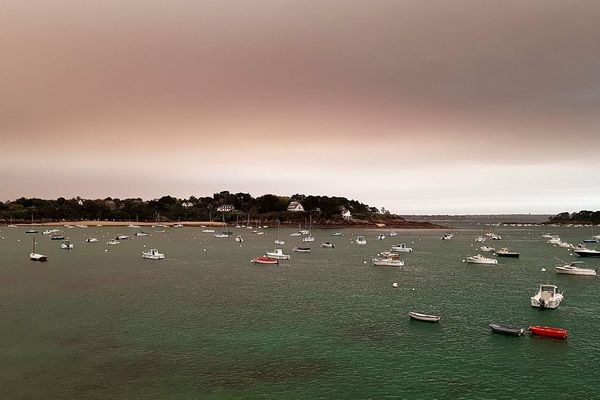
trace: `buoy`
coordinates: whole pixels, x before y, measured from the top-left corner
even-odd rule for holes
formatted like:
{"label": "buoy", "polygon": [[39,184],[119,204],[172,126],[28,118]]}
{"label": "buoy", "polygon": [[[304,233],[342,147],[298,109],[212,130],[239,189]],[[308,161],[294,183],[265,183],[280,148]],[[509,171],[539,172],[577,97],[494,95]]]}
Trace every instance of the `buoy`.
{"label": "buoy", "polygon": [[412,291],[415,291],[415,288],[412,288]]}
{"label": "buoy", "polygon": [[464,258],[462,261],[463,263],[467,261],[465,260]]}
{"label": "buoy", "polygon": [[204,248],[203,251],[206,252],[206,248]]}
{"label": "buoy", "polygon": [[395,282],[391,285],[395,288],[398,288],[398,283]]}
{"label": "buoy", "polygon": [[106,250],[105,248],[104,252],[108,252],[107,248]]}
{"label": "buoy", "polygon": [[547,269],[543,268],[542,267],[541,272],[546,272],[546,270]]}
{"label": "buoy", "polygon": [[363,261],[363,264],[367,264],[367,262],[365,261]]}

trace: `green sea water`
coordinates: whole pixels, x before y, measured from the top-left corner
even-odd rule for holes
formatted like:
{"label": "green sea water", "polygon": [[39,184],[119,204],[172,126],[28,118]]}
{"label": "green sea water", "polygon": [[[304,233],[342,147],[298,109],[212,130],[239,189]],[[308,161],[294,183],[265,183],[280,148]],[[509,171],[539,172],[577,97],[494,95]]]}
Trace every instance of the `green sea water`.
{"label": "green sea water", "polygon": [[[591,235],[583,228],[495,227],[504,240],[487,242],[497,247],[506,246],[521,253],[520,259],[501,259],[498,266],[468,265],[461,260],[479,252],[473,239],[482,233],[479,227],[457,230],[453,240],[440,241],[440,230],[399,230],[399,237],[376,241],[377,231],[344,230],[344,237],[332,237],[330,230],[317,230],[310,255],[291,252],[302,239],[288,236],[293,230],[281,229],[286,245],[274,246],[275,229],[260,237],[245,229],[232,229],[246,238],[241,246],[232,239],[217,239],[197,228],[172,229],[109,246],[105,242],[118,233],[133,234],[133,229],[99,227],[63,229],[76,248],[67,252],[47,236],[37,235],[37,251],[49,256],[47,264],[28,261],[33,239],[22,228],[0,228],[0,340],[2,367],[0,371],[0,399],[234,399],[257,398],[298,399],[496,399],[599,398],[600,357],[600,302],[598,278],[556,275],[551,268],[558,263],[553,256],[569,261],[577,259],[565,249],[552,246],[539,236],[549,229],[574,244]],[[564,341],[535,337],[507,337],[490,333],[488,324],[496,322],[569,328],[569,338]],[[559,309],[542,311],[530,307],[529,300],[541,283],[557,284],[566,296]],[[403,256],[406,267],[373,267],[369,257],[403,241],[415,250]],[[279,246],[293,257],[277,266],[260,266],[248,261]],[[411,321],[406,314],[411,310],[442,315],[438,325]],[[140,252],[154,246],[167,255],[164,261],[143,260]],[[357,234],[364,234],[369,242],[364,247],[350,243]],[[324,241],[334,241],[336,249],[319,248]],[[584,266],[600,267],[600,259],[585,261]],[[87,236],[99,236],[99,243],[85,243]]]}

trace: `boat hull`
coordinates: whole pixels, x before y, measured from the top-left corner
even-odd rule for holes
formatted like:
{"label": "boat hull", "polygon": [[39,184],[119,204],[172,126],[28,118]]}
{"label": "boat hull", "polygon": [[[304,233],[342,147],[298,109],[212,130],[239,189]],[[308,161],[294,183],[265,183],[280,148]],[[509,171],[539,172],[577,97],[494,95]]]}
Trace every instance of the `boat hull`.
{"label": "boat hull", "polygon": [[600,257],[600,251],[592,250],[573,250],[573,252],[579,256],[584,257]]}
{"label": "boat hull", "polygon": [[525,330],[524,328],[519,327],[511,325],[503,324],[490,324],[489,326],[492,331],[496,333],[513,336],[520,336],[524,334]]}
{"label": "boat hull", "polygon": [[520,257],[520,253],[504,253],[496,252],[496,255],[499,257],[519,258]]}
{"label": "boat hull", "polygon": [[555,338],[562,339],[566,339],[568,335],[568,331],[566,329],[541,326],[529,326],[529,331],[534,335]]}
{"label": "boat hull", "polygon": [[569,275],[590,276],[597,276],[597,271],[593,269],[582,268],[562,267],[555,267],[555,269],[556,273]]}
{"label": "boat hull", "polygon": [[440,321],[441,317],[441,316],[425,314],[414,312],[409,312],[409,317],[412,319],[427,322],[436,322]]}
{"label": "boat hull", "polygon": [[266,257],[257,257],[253,259],[252,258],[252,262],[258,264],[266,264],[271,265],[275,264],[275,265],[279,263],[279,261],[280,260]]}

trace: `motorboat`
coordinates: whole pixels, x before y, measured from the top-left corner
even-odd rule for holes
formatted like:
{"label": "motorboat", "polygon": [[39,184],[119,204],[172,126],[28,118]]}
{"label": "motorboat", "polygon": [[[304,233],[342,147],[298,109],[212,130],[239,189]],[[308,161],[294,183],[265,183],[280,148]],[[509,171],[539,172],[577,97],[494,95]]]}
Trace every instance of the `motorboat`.
{"label": "motorboat", "polygon": [[183,224],[179,223],[175,224],[174,223],[173,228],[183,228],[184,226]]}
{"label": "motorboat", "polygon": [[426,314],[425,314],[412,311],[410,313],[409,311],[409,316],[411,319],[428,322],[436,322],[440,321],[441,317],[441,316]]}
{"label": "motorboat", "polygon": [[518,258],[520,257],[520,253],[511,251],[507,248],[505,247],[498,250],[496,252],[496,256],[501,257],[507,257]]}
{"label": "motorboat", "polygon": [[120,241],[113,239],[111,240],[110,240],[106,243],[109,245],[116,245],[120,244]]}
{"label": "motorboat", "polygon": [[142,256],[143,258],[157,260],[166,258],[164,257],[166,256],[158,251],[158,250],[159,249],[153,248],[146,252],[142,252]]}
{"label": "motorboat", "polygon": [[344,234],[341,232],[335,232],[331,234],[331,236],[336,237],[342,236]]}
{"label": "motorboat", "polygon": [[360,235],[355,239],[355,243],[358,245],[366,245],[367,242],[365,237],[361,235]]}
{"label": "motorboat", "polygon": [[490,232],[485,234],[486,237],[492,240],[500,240],[503,238],[500,235],[493,233]]}
{"label": "motorboat", "polygon": [[214,235],[215,238],[228,238],[230,237],[232,233],[230,232],[221,232]]}
{"label": "motorboat", "polygon": [[303,253],[310,253],[311,249],[308,247],[295,247],[293,250],[293,251]]}
{"label": "motorboat", "polygon": [[34,234],[39,233],[39,231],[35,229],[29,229],[28,231],[27,229],[25,233],[28,234]]}
{"label": "motorboat", "polygon": [[33,261],[46,262],[48,259],[46,255],[40,254],[36,252],[36,244],[35,237],[33,237],[32,246],[32,251],[30,254],[30,260]]}
{"label": "motorboat", "polygon": [[326,243],[322,243],[321,246],[323,248],[335,248],[335,244],[330,242],[324,242]]}
{"label": "motorboat", "polygon": [[98,242],[98,238],[94,237],[89,237],[91,238],[88,238],[87,237],[86,242],[91,243]]}
{"label": "motorboat", "polygon": [[400,260],[399,258],[385,257],[375,257],[371,259],[373,265],[376,266],[390,266],[399,267],[404,266],[404,261]]}
{"label": "motorboat", "polygon": [[541,237],[542,238],[550,239],[554,237],[555,235],[550,234],[548,233],[544,233],[546,234],[542,234]]}
{"label": "motorboat", "polygon": [[573,262],[569,264],[561,266],[556,266],[555,269],[556,273],[571,275],[592,276],[597,276],[597,270],[589,268],[581,268],[581,267],[576,266],[582,262]]}
{"label": "motorboat", "polygon": [[583,243],[598,243],[598,240],[594,238],[590,239],[585,239],[584,238]]}
{"label": "motorboat", "polygon": [[315,240],[316,239],[312,236],[307,236],[302,239],[303,242],[314,242]]}
{"label": "motorboat", "polygon": [[293,232],[295,233],[291,233],[290,236],[300,236],[303,234],[300,232]]}
{"label": "motorboat", "polygon": [[119,241],[124,240],[128,240],[129,238],[129,236],[127,235],[120,234],[116,236],[115,240]]}
{"label": "motorboat", "polygon": [[598,250],[589,249],[584,246],[580,245],[573,249],[573,252],[579,256],[584,257],[600,257],[600,251]]}
{"label": "motorboat", "polygon": [[262,257],[256,257],[251,260],[252,263],[261,264],[271,264],[271,265],[280,263],[278,259],[271,258],[264,256],[260,256]]}
{"label": "motorboat", "polygon": [[533,336],[535,335],[548,337],[562,339],[566,339],[568,335],[568,330],[562,328],[558,328],[542,326],[529,326],[529,330]]}
{"label": "motorboat", "polygon": [[139,231],[141,232],[136,232],[134,236],[139,237],[143,237],[151,235],[149,233],[144,231]]}
{"label": "motorboat", "polygon": [[272,252],[268,252],[266,253],[266,257],[273,259],[281,260],[285,260],[290,259],[290,255],[285,255],[282,250],[283,249],[276,249]]}
{"label": "motorboat", "polygon": [[488,239],[486,237],[480,236],[476,238],[475,237],[475,242],[484,242]]}
{"label": "motorboat", "polygon": [[388,234],[389,237],[397,237],[398,235],[398,233],[394,231],[390,232]]}
{"label": "motorboat", "polygon": [[553,309],[557,308],[560,304],[564,297],[563,294],[558,292],[558,287],[554,285],[542,284],[539,289],[537,294],[531,297],[531,306],[536,307],[542,309]]}
{"label": "motorboat", "polygon": [[68,240],[66,240],[62,242],[60,246],[62,248],[60,249],[70,250],[74,248],[74,245]]}
{"label": "motorboat", "polygon": [[50,238],[52,240],[65,240],[65,235],[58,234],[60,235],[51,235]]}
{"label": "motorboat", "polygon": [[57,229],[47,229],[49,230],[45,230],[41,233],[44,235],[47,235],[59,232],[59,230]]}
{"label": "motorboat", "polygon": [[506,324],[505,324],[494,323],[489,325],[489,326],[493,332],[508,335],[516,336],[520,336],[524,334],[525,330],[524,328],[512,325]]}
{"label": "motorboat", "polygon": [[378,240],[384,240],[386,238],[385,234],[379,234],[377,237]]}
{"label": "motorboat", "polygon": [[495,251],[495,248],[488,246],[481,246],[480,249],[482,252],[491,252]]}
{"label": "motorboat", "polygon": [[285,243],[285,241],[280,239],[276,239],[274,242],[274,244],[280,245],[284,245]]}
{"label": "motorboat", "polygon": [[235,237],[235,241],[238,242],[242,243],[244,241],[243,237],[238,235],[238,236]]}
{"label": "motorboat", "polygon": [[548,240],[547,243],[549,244],[553,244],[557,245],[561,243],[561,238],[558,236],[554,236]]}
{"label": "motorboat", "polygon": [[215,233],[215,230],[213,229],[202,229],[202,231],[200,232],[205,233]]}
{"label": "motorboat", "polygon": [[571,244],[570,243],[561,241],[558,245],[558,247],[572,249],[570,248],[574,248],[575,247]]}
{"label": "motorboat", "polygon": [[478,254],[474,256],[470,256],[466,257],[466,261],[467,263],[480,264],[496,265],[498,262],[497,260],[492,258],[486,257],[480,254]]}
{"label": "motorboat", "polygon": [[395,252],[400,252],[409,253],[413,251],[413,249],[409,247],[407,247],[405,243],[400,244],[392,245],[391,250]]}
{"label": "motorboat", "polygon": [[441,240],[448,240],[452,239],[454,235],[451,233],[445,233],[441,236]]}

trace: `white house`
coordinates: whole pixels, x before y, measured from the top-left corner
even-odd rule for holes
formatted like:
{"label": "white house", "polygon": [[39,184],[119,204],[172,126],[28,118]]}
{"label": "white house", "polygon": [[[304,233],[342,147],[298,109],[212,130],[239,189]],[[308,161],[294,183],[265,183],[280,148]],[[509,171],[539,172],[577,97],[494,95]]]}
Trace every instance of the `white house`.
{"label": "white house", "polygon": [[217,208],[218,213],[219,212],[227,212],[235,210],[235,209],[233,205],[222,205]]}
{"label": "white house", "polygon": [[342,209],[342,214],[341,214],[343,219],[351,219],[352,217],[351,212],[347,209]]}
{"label": "white house", "polygon": [[184,201],[183,203],[182,201],[182,207],[189,208],[189,207],[193,207],[193,203],[188,201]]}
{"label": "white house", "polygon": [[287,211],[296,212],[304,212],[304,208],[301,203],[296,201],[292,201],[288,206]]}

